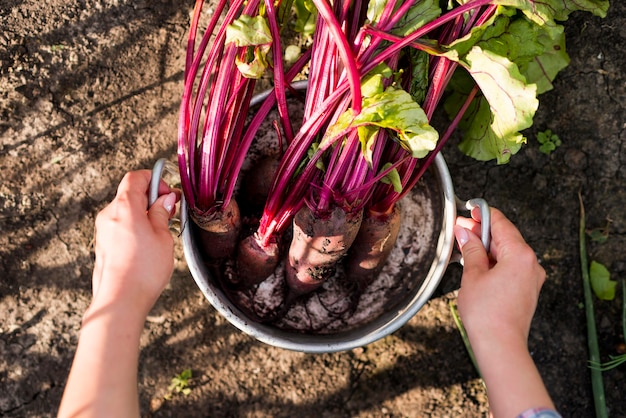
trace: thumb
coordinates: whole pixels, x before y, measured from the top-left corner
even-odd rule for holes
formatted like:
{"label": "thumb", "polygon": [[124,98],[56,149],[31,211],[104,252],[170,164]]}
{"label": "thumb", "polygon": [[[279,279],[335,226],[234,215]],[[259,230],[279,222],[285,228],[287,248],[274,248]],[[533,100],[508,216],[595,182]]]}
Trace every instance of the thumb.
{"label": "thumb", "polygon": [[160,196],[151,207],[148,212],[148,217],[154,228],[169,230],[169,226],[168,223],[177,200],[177,195],[173,192],[169,192],[171,193]]}
{"label": "thumb", "polygon": [[456,225],[454,228],[454,233],[462,253],[463,259],[464,269],[471,269],[488,270],[490,263],[489,258],[480,238],[470,231],[462,226]]}

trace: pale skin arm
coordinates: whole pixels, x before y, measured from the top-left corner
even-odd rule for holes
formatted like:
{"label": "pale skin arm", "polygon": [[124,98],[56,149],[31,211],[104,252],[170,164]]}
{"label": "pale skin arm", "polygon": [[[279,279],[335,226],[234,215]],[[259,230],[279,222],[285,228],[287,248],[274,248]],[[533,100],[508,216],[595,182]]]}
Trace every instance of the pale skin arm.
{"label": "pale skin arm", "polygon": [[514,417],[531,408],[555,408],[527,348],[528,335],[541,288],[545,280],[545,272],[538,262],[535,254],[514,225],[498,209],[492,209],[492,242],[489,256],[485,251],[478,236],[479,224],[472,219],[458,218],[455,234],[464,258],[464,270],[458,297],[458,310],[465,327],[481,373],[485,382],[492,414],[497,418]]}
{"label": "pale skin arm", "polygon": [[137,377],[140,337],[146,317],[170,278],[173,268],[173,239],[168,227],[168,222],[179,196],[162,183],[159,189],[161,196],[147,212],[147,193],[151,172],[144,170],[127,174],[121,182],[115,199],[97,215],[95,249],[96,257],[92,281],[93,291],[92,301],[83,318],[81,332],[77,349],[59,411],[58,417],[139,417],[139,407],[137,385]]}

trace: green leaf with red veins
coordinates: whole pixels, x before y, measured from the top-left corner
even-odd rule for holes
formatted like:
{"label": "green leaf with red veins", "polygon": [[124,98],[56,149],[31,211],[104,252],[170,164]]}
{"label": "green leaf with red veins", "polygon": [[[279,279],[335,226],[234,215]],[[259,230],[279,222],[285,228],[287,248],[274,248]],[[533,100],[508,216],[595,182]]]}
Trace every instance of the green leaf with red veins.
{"label": "green leaf with red veins", "polygon": [[565,49],[565,39],[562,26],[557,24],[545,25],[538,25],[523,17],[512,15],[511,10],[499,9],[500,14],[489,21],[487,27],[482,26],[474,29],[471,34],[456,41],[447,47],[455,50],[459,56],[463,56],[475,45],[504,57],[517,64],[521,73],[525,76],[527,84],[537,84],[537,93],[539,94],[552,89],[552,82],[558,73],[569,64],[569,58]]}
{"label": "green leaf with red veins", "polygon": [[372,148],[371,143],[376,137],[377,129],[382,128],[390,130],[398,142],[415,158],[422,158],[435,148],[438,138],[438,132],[430,125],[425,113],[406,91],[389,86],[384,92],[368,97],[364,97],[362,111],[355,116],[350,108],[340,116],[335,124],[328,129],[320,145],[321,148],[327,146],[329,142],[336,140],[351,129],[358,128],[362,149],[368,163],[372,163],[368,150]]}
{"label": "green leaf with red veins", "polygon": [[407,51],[409,55],[412,64],[411,69],[412,74],[409,92],[413,98],[418,103],[423,103],[429,83],[428,73],[430,56],[426,53],[412,48]]}
{"label": "green leaf with red veins", "polygon": [[457,54],[457,56],[464,56],[476,45],[482,41],[498,37],[505,32],[510,22],[510,17],[516,13],[515,9],[510,9],[502,7],[498,7],[495,13],[482,25],[472,27],[469,33],[464,36],[460,37],[444,48],[453,51],[443,54],[451,59],[455,58],[450,54]]}
{"label": "green leaf with red veins", "polygon": [[241,15],[241,17],[228,26],[226,32],[226,44],[233,43],[238,47],[248,47],[246,59],[236,58],[236,65],[244,77],[257,79],[261,77],[268,65],[267,53],[268,55],[272,43],[272,39],[269,27],[264,17],[258,15],[256,16]]}
{"label": "green leaf with red veins", "polygon": [[496,159],[499,165],[508,162],[511,155],[519,150],[526,139],[518,132],[531,126],[538,104],[535,85],[527,85],[517,66],[507,59],[475,45],[459,64],[466,68],[479,87],[487,103],[480,101],[471,111],[472,119],[464,119],[459,126],[466,133],[460,146],[463,152],[479,160],[487,160]]}
{"label": "green leaf with red veins", "polygon": [[487,161],[496,159],[498,164],[503,164],[508,162],[511,155],[516,154],[527,140],[518,131],[505,137],[499,136],[492,126],[492,113],[489,104],[485,98],[481,97],[480,99],[475,99],[467,113],[473,118],[466,118],[458,125],[464,132],[463,138],[459,145],[459,149],[464,153],[480,161]]}
{"label": "green leaf with red veins", "polygon": [[[435,19],[441,15],[441,10],[437,1],[431,0],[422,0],[413,5],[402,17],[394,27],[391,32],[396,35],[405,36]],[[378,23],[388,0],[370,0],[368,4],[367,15],[370,24],[374,26]],[[397,10],[403,3],[399,1],[396,5],[394,10]]]}
{"label": "green leaf with red veins", "polygon": [[600,17],[605,17],[609,6],[609,0],[544,0],[540,1],[518,0],[495,0],[494,3],[499,5],[510,6],[517,8],[523,11],[528,18],[541,25],[546,24],[551,24],[554,20],[561,21],[567,20],[570,13],[577,11],[586,11]]}
{"label": "green leaf with red veins", "polygon": [[265,18],[259,15],[255,16],[241,15],[241,17],[237,19],[231,24],[227,26],[226,35],[226,43],[235,43],[236,47],[251,46],[256,46],[266,44],[270,44],[272,41],[270,30]]}
{"label": "green leaf with red veins", "polygon": [[552,83],[558,72],[569,64],[569,58],[565,50],[565,39],[562,26],[557,24],[543,25],[538,25],[523,17],[516,16],[513,9],[500,8],[498,15],[493,17],[487,24],[474,28],[468,36],[459,39],[447,47],[456,51],[459,56],[463,56],[475,45],[507,58],[518,65],[528,84],[538,84],[538,95],[553,88]]}
{"label": "green leaf with red veins", "polygon": [[401,36],[406,36],[433,20],[441,15],[441,11],[438,1],[427,0],[417,2],[413,7],[411,7],[408,11],[393,28],[392,33]]}
{"label": "green leaf with red veins", "polygon": [[568,65],[570,61],[569,57],[565,49],[565,39],[564,28],[560,25],[554,26],[543,26],[538,38],[539,42],[544,45],[544,53],[534,58],[525,66],[521,66],[520,69],[525,76],[528,83],[533,83],[537,85],[538,94],[551,90],[553,86],[552,82],[558,73]]}
{"label": "green leaf with red veins", "polygon": [[544,53],[546,46],[537,39],[543,31],[541,27],[522,17],[516,17],[516,10],[499,7],[497,12],[483,25],[474,27],[469,34],[456,40],[444,48],[454,51],[443,54],[454,60],[458,60],[455,56],[464,57],[473,47],[478,46],[483,50],[487,50],[506,58],[515,63],[520,67],[524,66],[535,57]]}
{"label": "green leaf with red veins", "polygon": [[497,32],[488,30],[484,33],[483,38],[476,44],[483,49],[491,51],[516,63],[520,68],[531,60],[545,51],[545,46],[538,39],[541,32],[541,27],[532,23],[524,18],[512,19],[506,16],[502,16],[496,20],[500,30]]}

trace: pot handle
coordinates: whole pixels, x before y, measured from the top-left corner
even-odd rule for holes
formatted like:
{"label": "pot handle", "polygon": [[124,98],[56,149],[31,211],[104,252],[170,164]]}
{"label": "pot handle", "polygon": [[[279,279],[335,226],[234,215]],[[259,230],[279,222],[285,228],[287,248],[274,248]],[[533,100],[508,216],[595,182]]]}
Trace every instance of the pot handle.
{"label": "pot handle", "polygon": [[[148,193],[148,209],[154,204],[159,196],[158,194],[159,184],[162,177],[167,177],[166,181],[171,187],[180,183],[180,177],[178,172],[178,168],[175,164],[164,158],[160,158],[156,162],[153,167]],[[180,219],[172,218],[169,222],[170,229],[172,229],[177,232],[180,232],[177,225],[180,225]]]}
{"label": "pot handle", "polygon": [[[488,203],[483,198],[476,198],[465,201],[455,196],[457,211],[470,211],[475,208],[478,207],[480,211],[481,221],[481,241],[486,251],[489,252],[491,241],[491,222],[490,209]],[[458,262],[463,266],[463,259],[461,253],[455,252],[451,258],[451,262]]]}

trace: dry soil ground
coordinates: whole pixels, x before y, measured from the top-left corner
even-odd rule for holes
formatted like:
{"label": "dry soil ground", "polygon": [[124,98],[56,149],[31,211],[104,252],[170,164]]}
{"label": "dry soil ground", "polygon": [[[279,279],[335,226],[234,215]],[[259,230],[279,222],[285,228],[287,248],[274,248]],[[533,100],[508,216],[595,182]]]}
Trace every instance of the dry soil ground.
{"label": "dry soil ground", "polygon": [[[178,102],[181,91],[184,47],[192,2],[157,0],[3,0],[0,9],[0,258],[0,415],[15,417],[53,416],[57,409],[78,337],[81,316],[89,301],[94,215],[110,200],[119,181],[126,170],[149,167],[160,157],[174,159]],[[459,285],[460,267],[451,266],[432,300],[402,330],[369,346],[335,354],[309,355],[266,346],[237,331],[208,304],[189,275],[179,244],[174,277],[146,323],[139,375],[142,412],[147,416],[424,417],[484,417],[488,407],[485,392],[465,352],[448,307]],[[626,188],[626,4],[615,0],[605,20],[578,12],[566,24],[571,65],[557,77],[554,90],[544,95],[527,145],[507,166],[479,163],[461,156],[452,143],[445,151],[459,197],[483,197],[509,215],[531,243],[548,274],[531,333],[530,348],[558,408],[567,417],[591,417],[594,413],[587,360],[586,333],[578,252],[578,191],[586,202],[589,228],[608,228],[609,236],[605,244],[590,243],[591,256],[605,264],[616,278],[626,278]],[[617,353],[623,340],[619,296],[612,302],[595,301],[603,360]],[[607,402],[612,417],[626,417],[626,366],[604,373]],[[191,395],[165,399],[171,378],[186,368],[192,368]],[[550,157],[539,152],[536,133],[549,128],[564,142]]]}

